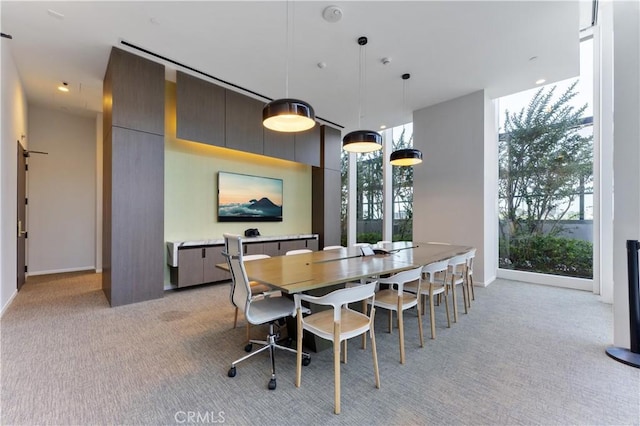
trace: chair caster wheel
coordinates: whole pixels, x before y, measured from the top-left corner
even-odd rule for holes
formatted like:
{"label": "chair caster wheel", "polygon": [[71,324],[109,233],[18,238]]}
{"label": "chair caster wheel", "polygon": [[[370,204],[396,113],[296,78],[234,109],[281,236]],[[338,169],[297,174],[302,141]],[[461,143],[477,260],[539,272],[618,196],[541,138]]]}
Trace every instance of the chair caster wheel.
{"label": "chair caster wheel", "polygon": [[308,366],[310,364],[311,360],[311,358],[309,357],[304,357],[302,360],[302,365],[304,366]]}
{"label": "chair caster wheel", "polygon": [[252,350],[252,344],[250,343],[246,345],[244,349],[246,353],[247,352],[251,352]]}
{"label": "chair caster wheel", "polygon": [[268,386],[268,389],[271,390],[275,390],[276,388],[276,379],[270,379]]}
{"label": "chair caster wheel", "polygon": [[236,367],[231,367],[228,372],[228,377],[235,377],[236,375]]}

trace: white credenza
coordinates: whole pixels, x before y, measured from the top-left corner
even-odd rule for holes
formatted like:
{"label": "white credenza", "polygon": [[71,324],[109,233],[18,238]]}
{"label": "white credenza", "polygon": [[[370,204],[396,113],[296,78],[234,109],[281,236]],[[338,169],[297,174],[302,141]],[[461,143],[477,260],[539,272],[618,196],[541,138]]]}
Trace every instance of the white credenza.
{"label": "white credenza", "polygon": [[[206,240],[170,241],[166,242],[167,250],[167,262],[170,268],[170,282],[178,288],[219,281],[230,280],[231,276],[228,272],[215,267],[215,265],[226,261],[222,254],[224,247],[224,239]],[[298,234],[297,235],[275,236],[264,236],[245,238],[243,246],[245,254],[266,254],[272,256],[284,255],[289,250],[306,248],[316,251],[318,250],[318,234]]]}

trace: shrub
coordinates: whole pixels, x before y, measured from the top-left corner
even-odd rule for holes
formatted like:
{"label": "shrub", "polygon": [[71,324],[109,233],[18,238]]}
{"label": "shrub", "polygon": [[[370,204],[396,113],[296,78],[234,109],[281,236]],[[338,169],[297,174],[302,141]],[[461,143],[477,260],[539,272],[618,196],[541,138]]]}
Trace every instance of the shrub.
{"label": "shrub", "polygon": [[500,240],[500,256],[499,263],[502,268],[584,278],[593,278],[593,248],[591,242],[548,235],[534,235],[511,238],[508,242],[504,240]]}

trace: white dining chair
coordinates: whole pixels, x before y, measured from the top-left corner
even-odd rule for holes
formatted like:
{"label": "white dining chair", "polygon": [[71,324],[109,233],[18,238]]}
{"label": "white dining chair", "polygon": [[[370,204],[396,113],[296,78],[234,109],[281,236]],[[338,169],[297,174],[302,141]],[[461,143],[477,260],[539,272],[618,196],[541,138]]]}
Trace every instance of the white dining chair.
{"label": "white dining chair", "polygon": [[[341,409],[340,384],[340,362],[342,342],[345,342],[343,355],[346,355],[346,340],[364,334],[368,331],[370,335],[374,369],[375,384],[376,388],[380,388],[380,382],[374,328],[375,307],[371,309],[369,315],[350,309],[348,304],[367,300],[375,300],[375,290],[376,282],[372,282],[365,285],[349,288],[336,290],[326,295],[319,297],[298,293],[294,294],[294,301],[297,312],[297,351],[296,388],[301,386],[301,367],[303,363],[302,343],[303,331],[309,332],[322,338],[333,342],[334,366],[334,414],[339,414]],[[301,309],[303,301],[322,306],[330,306],[334,309],[328,309],[303,317]]]}
{"label": "white dining chair", "polygon": [[[403,319],[403,311],[417,306],[418,325],[420,342],[420,347],[424,347],[422,324],[420,308],[419,304],[420,300],[420,286],[422,274],[422,266],[416,268],[398,273],[389,277],[379,279],[377,284],[385,284],[390,287],[377,291],[375,299],[367,303],[373,306],[389,310],[389,333],[392,329],[392,313],[397,311],[398,321],[399,340],[400,352],[400,363],[405,364],[404,324]],[[415,281],[417,282],[416,293],[405,291],[404,286]]]}
{"label": "white dining chair", "polygon": [[[448,259],[426,265],[422,269],[423,279],[420,291],[422,298],[422,309],[424,314],[425,298],[429,298],[430,319],[431,333],[431,338],[435,339],[436,334],[435,325],[435,307],[434,300],[436,295],[444,294],[447,320],[447,327],[451,326],[450,320],[446,282],[447,278],[448,264]],[[410,283],[405,286],[405,290],[416,293],[418,291],[416,283]],[[437,277],[442,281],[437,281]]]}
{"label": "white dining chair", "polygon": [[338,245],[333,245],[329,246],[326,246],[322,249],[325,250],[332,250],[345,248],[345,247]]}
{"label": "white dining chair", "polygon": [[285,255],[289,256],[290,255],[295,255],[307,253],[311,253],[313,251],[309,249],[296,249],[294,250],[290,250],[285,253]]}

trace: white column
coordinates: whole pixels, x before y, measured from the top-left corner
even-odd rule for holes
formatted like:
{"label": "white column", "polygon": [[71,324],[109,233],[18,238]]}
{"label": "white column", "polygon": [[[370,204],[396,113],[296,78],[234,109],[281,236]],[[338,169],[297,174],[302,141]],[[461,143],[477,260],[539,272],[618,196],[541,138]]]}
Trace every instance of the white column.
{"label": "white column", "polygon": [[614,176],[614,228],[613,244],[614,280],[613,298],[614,306],[614,345],[628,348],[630,344],[629,311],[627,265],[626,240],[640,239],[640,119],[640,82],[638,78],[640,74],[640,2],[615,1],[613,5],[614,67],[614,115],[613,119],[614,127],[613,156]]}
{"label": "white column", "polygon": [[357,162],[356,153],[348,153],[348,195],[347,218],[348,222],[347,231],[347,245],[350,246],[356,243],[357,213],[356,194],[357,196]]}
{"label": "white column", "polygon": [[389,161],[389,157],[392,151],[393,139],[392,129],[387,129],[382,132],[383,140],[382,169],[383,167],[383,219],[382,240],[393,241],[393,211],[392,188],[393,183],[392,178],[392,167]]}

